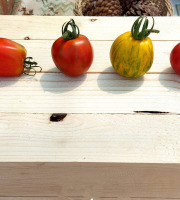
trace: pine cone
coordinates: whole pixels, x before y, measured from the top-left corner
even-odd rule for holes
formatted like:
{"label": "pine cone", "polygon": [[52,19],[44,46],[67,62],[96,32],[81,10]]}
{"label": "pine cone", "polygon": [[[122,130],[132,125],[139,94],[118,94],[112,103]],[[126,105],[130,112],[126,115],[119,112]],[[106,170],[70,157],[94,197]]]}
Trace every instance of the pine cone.
{"label": "pine cone", "polygon": [[122,8],[119,0],[89,0],[86,4],[84,8],[83,9],[83,15],[88,16],[121,16],[122,14]]}
{"label": "pine cone", "polygon": [[143,15],[150,16],[159,16],[161,15],[159,9],[155,6],[154,2],[153,4],[150,0],[120,0],[122,5],[123,11],[123,15],[128,16],[139,16]]}
{"label": "pine cone", "polygon": [[[122,8],[123,13],[125,13],[130,9],[133,2],[134,2],[135,4],[135,0],[120,0],[120,1]],[[136,0],[136,1],[137,2],[139,1]]]}

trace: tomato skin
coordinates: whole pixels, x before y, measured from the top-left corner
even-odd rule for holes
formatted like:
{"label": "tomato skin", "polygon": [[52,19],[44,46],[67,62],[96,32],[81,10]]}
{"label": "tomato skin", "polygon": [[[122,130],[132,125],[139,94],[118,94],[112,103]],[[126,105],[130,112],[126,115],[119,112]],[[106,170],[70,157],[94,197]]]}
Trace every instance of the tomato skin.
{"label": "tomato skin", "polygon": [[61,37],[59,38],[53,43],[51,51],[53,60],[58,69],[59,69],[65,74],[73,77],[81,75],[87,72],[91,65],[93,60],[94,55],[93,54],[93,49],[91,44],[87,37],[83,35],[79,35],[79,37],[71,40],[65,40]]}
{"label": "tomato skin", "polygon": [[148,72],[152,65],[153,61],[154,54],[153,45],[151,39],[147,37],[145,39],[141,40],[135,40],[132,36],[131,32],[130,31],[120,35],[120,36],[116,38],[111,47],[110,52],[110,58],[112,65],[116,72],[122,76],[129,78],[136,78],[142,76],[146,73]]}
{"label": "tomato skin", "polygon": [[170,56],[170,62],[172,67],[176,73],[180,75],[180,43],[178,43],[172,50]]}
{"label": "tomato skin", "polygon": [[22,45],[15,42],[11,40],[3,38],[0,38],[0,75],[1,77],[5,77],[18,76],[22,74],[24,70],[24,60],[26,57],[26,49]]}

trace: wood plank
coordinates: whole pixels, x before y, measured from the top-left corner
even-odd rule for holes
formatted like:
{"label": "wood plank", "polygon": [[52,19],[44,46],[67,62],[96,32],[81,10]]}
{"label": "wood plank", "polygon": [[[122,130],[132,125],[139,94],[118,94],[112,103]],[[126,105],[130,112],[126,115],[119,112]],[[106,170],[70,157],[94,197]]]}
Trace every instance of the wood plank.
{"label": "wood plank", "polygon": [[[4,197],[0,197],[0,200],[60,200],[58,197],[26,197],[12,196],[14,197],[2,196]],[[61,200],[69,200],[68,198],[63,198],[63,196]]]}
{"label": "wood plank", "polygon": [[[18,42],[25,46],[28,52],[28,56],[32,56],[39,64],[43,68],[43,72],[59,72],[59,71],[55,66],[52,59],[51,54],[51,48],[54,41],[55,40],[16,40],[16,42]],[[154,62],[149,72],[150,73],[174,73],[173,69],[170,67],[170,63],[169,59],[171,51],[173,48],[178,42],[179,41],[155,41],[153,42],[154,46],[154,52],[155,56],[154,58]],[[92,43],[94,50],[94,60],[89,72],[111,73],[115,73],[115,72],[110,62],[109,52],[112,44],[112,41],[92,41]]]}
{"label": "wood plank", "polygon": [[53,196],[58,195],[60,200],[62,200],[61,196],[67,196],[71,200],[79,199],[77,200],[95,199],[113,197],[119,200],[129,200],[133,197],[159,197],[163,199],[168,197],[171,198],[179,198],[180,194],[179,186],[180,184],[180,165],[162,164],[136,164],[128,163],[130,164],[112,163],[59,163],[0,163],[0,174],[1,178],[0,187],[0,195],[4,196],[13,194],[21,196],[24,195],[30,196],[32,194],[38,196],[42,195]]}
{"label": "wood plank", "polygon": [[[131,197],[131,200],[162,200],[162,198],[160,197]],[[163,200],[180,200],[180,198],[173,198],[165,197],[167,198],[163,198]]]}
{"label": "wood plank", "polygon": [[61,73],[40,73],[33,77],[31,77],[24,75],[20,77],[8,78],[0,78],[0,104],[1,102],[0,113],[5,112],[10,113],[14,112],[25,113],[132,113],[142,111],[150,111],[175,113],[180,114],[180,94],[179,92],[180,88],[179,84],[180,80],[180,76],[173,74],[148,74],[141,78],[132,80],[124,78],[116,74],[90,74],[76,78],[71,78],[66,76]]}
{"label": "wood plank", "polygon": [[9,114],[5,113],[0,115],[0,162],[96,162],[149,163],[180,163],[180,151],[179,147],[180,139],[180,128],[179,123],[180,119],[180,115],[143,115],[137,114],[133,115],[93,114],[68,114],[63,121],[57,122],[50,121],[51,114],[17,114],[19,113]]}
{"label": "wood plank", "polygon": [[[61,28],[63,23],[70,20],[70,16],[9,16],[0,16],[1,23],[0,26],[0,37],[4,37],[12,39],[24,39],[25,37],[29,37],[32,39],[57,39],[61,34]],[[134,22],[136,18],[132,17],[74,17],[73,18],[79,26],[81,33],[87,36],[91,40],[114,40],[118,36],[123,33],[131,30],[131,27]],[[160,30],[162,32],[159,34],[152,34],[151,37],[154,40],[179,40],[180,30],[180,21],[178,17],[155,17],[155,28]],[[166,26],[163,24],[166,23]],[[11,27],[11,30],[8,28]]]}

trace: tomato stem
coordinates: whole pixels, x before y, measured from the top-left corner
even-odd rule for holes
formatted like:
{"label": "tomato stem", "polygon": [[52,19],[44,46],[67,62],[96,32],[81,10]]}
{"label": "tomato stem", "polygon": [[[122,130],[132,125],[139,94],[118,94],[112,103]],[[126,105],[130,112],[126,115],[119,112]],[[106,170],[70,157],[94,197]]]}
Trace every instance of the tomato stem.
{"label": "tomato stem", "polygon": [[[132,37],[136,40],[142,40],[149,36],[151,32],[152,33],[159,33],[160,31],[152,28],[154,28],[154,19],[152,16],[153,21],[153,25],[152,25],[151,29],[148,29],[149,20],[148,20],[146,16],[140,16],[134,23],[131,30]],[[141,26],[142,26],[142,30],[140,31]]]}
{"label": "tomato stem", "polygon": [[[74,20],[72,18],[69,22],[65,22],[62,27],[62,38],[66,40],[71,40],[76,38],[79,37],[80,31],[79,32],[79,27],[76,25]],[[69,26],[71,27],[72,31],[68,30]]]}
{"label": "tomato stem", "polygon": [[[40,69],[39,72],[43,71],[42,70],[42,68],[36,64],[38,63],[36,62],[30,61],[34,58],[30,57],[26,57],[24,61],[24,67],[25,71],[24,69],[24,74],[31,76],[34,76],[36,73],[36,69],[34,68],[39,68]],[[34,74],[30,75],[31,70],[33,70]]]}

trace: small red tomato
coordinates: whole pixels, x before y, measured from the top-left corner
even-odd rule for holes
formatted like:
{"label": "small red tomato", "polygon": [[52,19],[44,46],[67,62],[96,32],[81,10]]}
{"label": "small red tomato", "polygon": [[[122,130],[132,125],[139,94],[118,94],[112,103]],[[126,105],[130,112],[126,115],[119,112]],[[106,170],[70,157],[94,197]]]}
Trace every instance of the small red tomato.
{"label": "small red tomato", "polygon": [[23,64],[24,66],[24,60],[26,57],[26,49],[21,45],[11,40],[3,38],[0,38],[0,76],[8,77],[9,76],[18,76],[22,74],[24,70]]}
{"label": "small red tomato", "polygon": [[170,62],[172,67],[176,73],[180,75],[180,43],[178,43],[173,49],[170,55]]}
{"label": "small red tomato", "polygon": [[[58,69],[59,69],[65,74],[73,77],[81,75],[87,72],[91,65],[93,60],[93,49],[91,44],[89,40],[86,36],[82,35],[79,34],[79,29],[75,23],[74,20],[71,19],[68,23],[63,25],[62,32],[62,37],[59,38],[53,43],[51,51],[53,60]],[[72,32],[68,30],[68,26],[71,26],[72,30]],[[77,32],[78,29],[78,34]]]}
{"label": "small red tomato", "polygon": [[28,72],[32,69],[34,69],[34,73],[35,71],[34,67],[39,67],[36,62],[32,62],[31,60],[32,58],[30,57],[26,58],[27,51],[26,51],[25,47],[20,44],[8,39],[4,38],[0,38],[0,77],[4,77],[19,76],[23,73],[29,74],[26,72]]}

